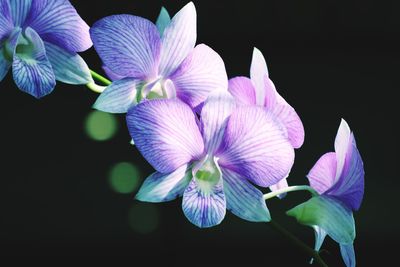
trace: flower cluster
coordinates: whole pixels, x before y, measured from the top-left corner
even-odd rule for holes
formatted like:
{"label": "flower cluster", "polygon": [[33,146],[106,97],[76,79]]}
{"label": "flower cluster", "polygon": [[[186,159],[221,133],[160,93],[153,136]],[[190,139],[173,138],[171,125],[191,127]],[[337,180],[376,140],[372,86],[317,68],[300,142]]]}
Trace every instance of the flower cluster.
{"label": "flower cluster", "polygon": [[[276,195],[282,198],[288,192],[296,190],[300,187],[289,187],[287,180],[295,159],[295,150],[302,146],[305,134],[302,122],[295,110],[278,92],[270,78],[266,62],[261,52],[254,47],[249,77],[235,77],[228,80],[223,59],[213,49],[204,44],[196,44],[196,10],[194,4],[190,2],[171,18],[166,9],[162,8],[156,24],[142,17],[130,15],[113,15],[97,21],[90,29],[67,0],[0,0],[0,81],[4,78],[11,66],[15,82],[19,89],[39,98],[49,94],[53,89],[57,80],[65,83],[93,85],[92,73],[78,53],[94,46],[103,63],[103,69],[111,80],[95,102],[94,108],[108,113],[125,113],[129,132],[136,147],[156,171],[145,180],[136,197],[139,201],[156,202],[169,201],[181,196],[183,212],[190,222],[199,227],[210,227],[220,224],[228,210],[242,219],[254,222],[269,222],[272,218],[264,200]],[[342,119],[335,142],[335,151],[322,156],[308,174],[309,186],[301,186],[314,193],[312,198],[288,211],[288,215],[295,217],[300,223],[314,227],[316,237],[315,250],[319,250],[327,234],[338,243],[346,266],[355,266],[354,240],[355,226],[352,212],[360,207],[364,191],[364,171],[362,159],[356,145],[354,136],[346,122]],[[273,192],[264,195],[259,188],[269,188]]]}

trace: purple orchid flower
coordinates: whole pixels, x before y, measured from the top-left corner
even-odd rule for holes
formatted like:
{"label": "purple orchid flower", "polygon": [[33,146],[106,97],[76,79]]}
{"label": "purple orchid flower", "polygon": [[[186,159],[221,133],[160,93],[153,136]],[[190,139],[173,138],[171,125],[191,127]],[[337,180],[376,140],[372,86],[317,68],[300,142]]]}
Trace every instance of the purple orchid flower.
{"label": "purple orchid flower", "polygon": [[139,151],[157,171],[147,178],[136,196],[138,200],[150,202],[162,202],[172,200],[179,196],[183,195],[182,209],[189,221],[199,227],[210,227],[219,224],[223,219],[227,209],[242,219],[257,222],[266,222],[271,219],[261,192],[252,185],[253,183],[259,186],[266,187],[276,183],[288,173],[294,163],[294,150],[273,117],[258,107],[237,107],[233,98],[227,91],[219,90],[209,95],[202,109],[200,122],[190,107],[178,99],[159,99],[143,102],[128,111],[127,118],[129,131]]}
{"label": "purple orchid flower", "polygon": [[355,237],[355,224],[352,212],[358,210],[362,202],[364,191],[364,172],[363,161],[357,148],[354,136],[346,122],[342,119],[335,141],[335,152],[330,152],[323,155],[316,163],[307,176],[311,186],[321,195],[312,198],[308,201],[288,211],[288,215],[293,216],[301,223],[314,227],[316,237],[315,250],[318,252],[327,234],[338,243],[340,244],[341,253],[346,266],[355,266],[355,254],[353,244]]}
{"label": "purple orchid flower", "polygon": [[[235,98],[239,104],[248,105],[255,105],[263,107],[267,111],[275,115],[277,121],[285,132],[286,136],[294,148],[300,148],[304,141],[304,128],[300,118],[296,112],[277,91],[272,81],[269,77],[267,65],[264,57],[260,51],[254,47],[250,71],[250,79],[246,77],[236,77],[229,80],[229,91]],[[274,191],[288,186],[286,179],[282,179],[279,183],[270,187],[271,190]],[[283,197],[284,195],[279,196]]]}
{"label": "purple orchid flower", "polygon": [[114,15],[100,20],[90,29],[95,48],[105,65],[104,68],[110,77],[115,81],[105,89],[94,104],[94,108],[111,113],[125,113],[130,108],[144,99],[165,98],[179,98],[193,108],[199,110],[203,102],[211,91],[220,88],[227,88],[227,77],[224,63],[218,54],[209,47],[203,44],[195,46],[196,40],[196,10],[194,4],[191,2],[184,7],[171,19],[167,11],[163,8],[157,21],[156,25],[146,19],[131,15]]}
{"label": "purple orchid flower", "polygon": [[4,78],[8,71],[12,67],[13,76],[16,84],[20,90],[39,98],[51,93],[55,86],[56,80],[71,84],[86,84],[92,81],[89,69],[84,61],[77,53],[86,50],[92,46],[90,38],[88,25],[81,19],[72,5],[66,0],[0,0],[0,81]]}

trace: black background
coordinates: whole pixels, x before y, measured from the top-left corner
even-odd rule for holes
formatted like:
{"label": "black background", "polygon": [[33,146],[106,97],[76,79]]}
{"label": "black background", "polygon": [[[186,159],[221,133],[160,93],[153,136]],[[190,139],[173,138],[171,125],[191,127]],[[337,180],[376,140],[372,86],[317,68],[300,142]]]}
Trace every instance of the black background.
{"label": "black background", "polygon": [[[158,228],[154,232],[144,235],[136,233],[129,227],[127,216],[130,207],[137,204],[132,195],[119,195],[110,189],[107,176],[111,165],[121,161],[130,161],[140,167],[142,179],[152,172],[151,168],[130,144],[123,116],[118,116],[120,127],[116,137],[106,142],[94,142],[84,134],[84,121],[97,95],[83,86],[70,86],[59,83],[52,94],[38,101],[16,89],[10,74],[0,83],[0,178],[0,264],[8,260],[7,266],[40,263],[54,266],[108,263],[113,266],[308,266],[308,257],[265,224],[248,223],[228,214],[221,225],[210,229],[198,229],[187,221],[180,208],[181,200],[154,205],[159,214]],[[279,91],[301,116],[306,130],[306,139],[302,148],[296,151],[296,161],[289,180],[290,184],[306,184],[305,175],[321,154],[333,150],[333,141],[341,118],[345,118],[354,132],[365,165],[366,177],[365,198],[360,211],[355,214],[357,233],[355,244],[358,266],[391,264],[397,253],[399,180],[397,171],[399,162],[398,115],[398,98],[400,59],[400,1],[347,0],[203,1],[195,1],[198,15],[198,43],[205,43],[214,48],[224,59],[229,76],[248,75],[253,46],[259,47],[266,58],[271,76]],[[122,0],[118,1],[71,1],[90,26],[100,18],[113,14],[129,13],[155,20],[162,4],[174,15],[187,1]],[[310,245],[314,243],[311,229],[297,225],[293,219],[285,216],[283,212],[308,197],[306,193],[291,193],[283,202],[275,199],[267,203],[274,218]],[[342,266],[338,246],[328,238],[321,256],[332,266]],[[91,68],[101,72],[100,61],[92,48],[82,55]]]}

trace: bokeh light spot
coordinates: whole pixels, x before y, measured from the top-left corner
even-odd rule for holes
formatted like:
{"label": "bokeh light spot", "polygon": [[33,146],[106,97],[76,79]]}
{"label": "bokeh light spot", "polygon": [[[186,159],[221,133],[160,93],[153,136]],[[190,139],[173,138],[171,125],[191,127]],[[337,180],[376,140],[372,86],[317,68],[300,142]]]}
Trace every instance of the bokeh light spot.
{"label": "bokeh light spot", "polygon": [[115,115],[99,111],[92,111],[87,117],[85,123],[85,129],[88,136],[94,140],[99,141],[104,141],[109,139],[113,137],[117,131],[118,123]]}
{"label": "bokeh light spot", "polygon": [[149,203],[139,203],[132,206],[129,211],[129,224],[132,229],[136,232],[142,234],[148,234],[156,230],[159,224],[159,215],[157,210],[155,204]]}
{"label": "bokeh light spot", "polygon": [[122,162],[113,166],[110,172],[109,179],[110,184],[112,188],[115,192],[124,194],[131,193],[136,189],[139,183],[140,177],[140,173],[136,166],[130,163],[126,162]]}

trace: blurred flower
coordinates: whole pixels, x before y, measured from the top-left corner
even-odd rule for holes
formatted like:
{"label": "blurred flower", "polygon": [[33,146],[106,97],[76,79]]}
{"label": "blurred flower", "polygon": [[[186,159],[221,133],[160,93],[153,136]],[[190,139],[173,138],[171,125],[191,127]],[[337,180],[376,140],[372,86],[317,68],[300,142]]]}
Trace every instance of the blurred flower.
{"label": "blurred flower", "polygon": [[251,221],[270,221],[270,215],[261,192],[252,185],[253,183],[259,186],[266,187],[276,183],[286,175],[292,166],[294,159],[294,150],[273,118],[258,107],[237,107],[233,98],[228,92],[220,90],[211,94],[202,108],[200,122],[189,106],[179,100],[159,100],[145,101],[130,110],[127,116],[128,129],[137,147],[142,154],[157,171],[146,179],[136,197],[140,201],[159,202],[172,200],[179,196],[183,195],[182,207],[185,215],[191,222],[199,227],[209,227],[219,224],[224,218],[226,209],[243,219]]}
{"label": "blurred flower", "polygon": [[[304,141],[304,127],[299,117],[294,108],[289,105],[282,96],[280,96],[269,76],[267,65],[262,53],[256,48],[254,48],[253,53],[250,71],[250,79],[246,77],[236,77],[229,80],[229,91],[235,98],[239,104],[248,105],[255,105],[263,107],[268,112],[272,113],[275,117],[277,122],[285,132],[286,136],[294,148],[298,148],[301,147]],[[288,186],[286,179],[282,179],[279,183],[270,187],[271,190],[277,190]]]}
{"label": "blurred flower", "polygon": [[355,226],[352,211],[358,210],[361,204],[364,192],[364,172],[363,163],[359,152],[357,148],[354,136],[346,122],[342,119],[335,141],[335,152],[330,152],[323,155],[317,162],[311,170],[308,176],[311,186],[321,195],[312,198],[308,201],[288,211],[288,215],[295,217],[300,223],[311,226],[315,229],[316,241],[315,246],[315,250],[319,250],[327,234],[340,245],[342,256],[347,266],[355,266],[355,256],[353,244],[355,237]]}
{"label": "blurred flower", "polygon": [[196,9],[192,2],[183,7],[171,20],[167,11],[163,8],[157,21],[156,25],[146,19],[131,15],[114,15],[100,20],[90,29],[95,48],[104,63],[104,68],[114,82],[104,90],[95,103],[93,108],[112,113],[125,113],[130,108],[144,99],[167,98],[179,98],[193,108],[200,109],[201,105],[212,90],[227,88],[227,77],[224,63],[218,54],[209,47],[203,44],[195,46],[196,38]]}
{"label": "blurred flower", "polygon": [[11,66],[15,82],[19,89],[38,98],[42,97],[52,92],[57,81],[73,84],[86,84],[92,81],[89,70],[85,62],[77,53],[90,48],[92,44],[90,38],[88,25],[81,19],[72,5],[66,0],[0,0],[0,81],[4,78]]}

